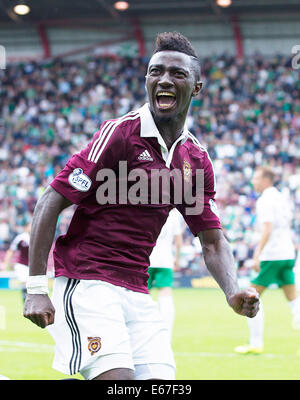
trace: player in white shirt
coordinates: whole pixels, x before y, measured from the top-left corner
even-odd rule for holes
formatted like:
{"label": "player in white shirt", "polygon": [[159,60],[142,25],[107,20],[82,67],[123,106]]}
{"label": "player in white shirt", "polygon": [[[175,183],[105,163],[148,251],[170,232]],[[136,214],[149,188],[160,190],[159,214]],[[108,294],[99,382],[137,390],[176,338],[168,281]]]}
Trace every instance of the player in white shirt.
{"label": "player in white shirt", "polygon": [[150,256],[150,266],[148,270],[149,275],[148,288],[156,287],[159,289],[158,296],[158,301],[160,306],[160,310],[163,318],[167,324],[171,340],[172,336],[172,332],[175,314],[175,310],[172,291],[173,281],[173,270],[174,266],[178,267],[180,254],[180,250],[182,245],[183,221],[181,214],[174,208],[170,213],[168,218],[160,233],[155,246]]}
{"label": "player in white shirt", "polygon": [[28,275],[29,275],[29,266],[28,268],[29,260],[28,261],[29,253],[29,247],[30,235],[31,223],[28,223],[25,227],[24,232],[19,234],[15,237],[5,255],[2,269],[7,270],[10,268],[12,259],[15,253],[17,254],[14,266],[14,270],[16,275],[17,280],[20,282],[22,290],[22,295],[23,301],[25,301],[26,293],[26,287],[25,287]]}
{"label": "player in white shirt", "polygon": [[[289,203],[282,193],[277,190],[274,186],[275,175],[271,169],[267,167],[260,167],[255,170],[252,181],[253,186],[255,191],[261,194],[256,204],[256,219],[260,234],[260,239],[254,254],[253,269],[259,273],[251,282],[253,287],[257,290],[260,295],[272,284],[277,284],[283,291],[289,303],[296,325],[300,330],[300,299],[297,295],[294,270],[295,260],[295,248],[292,241],[292,234],[290,226],[292,215],[291,207]],[[250,332],[250,340],[248,345],[240,346],[236,347],[235,351],[244,354],[259,354],[263,352],[264,311],[260,302],[260,310],[253,319],[247,318]]]}

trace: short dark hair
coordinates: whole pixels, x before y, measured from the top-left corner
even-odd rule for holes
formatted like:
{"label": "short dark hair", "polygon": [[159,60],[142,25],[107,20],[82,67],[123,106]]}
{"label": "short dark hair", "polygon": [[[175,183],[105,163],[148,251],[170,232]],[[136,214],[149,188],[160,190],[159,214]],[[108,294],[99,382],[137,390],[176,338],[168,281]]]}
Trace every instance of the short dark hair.
{"label": "short dark hair", "polygon": [[200,68],[200,62],[198,57],[193,47],[190,42],[185,36],[178,32],[174,31],[175,32],[167,32],[159,33],[156,38],[155,47],[153,54],[162,51],[177,51],[188,55],[192,58],[195,75],[196,79],[199,80],[201,71]]}

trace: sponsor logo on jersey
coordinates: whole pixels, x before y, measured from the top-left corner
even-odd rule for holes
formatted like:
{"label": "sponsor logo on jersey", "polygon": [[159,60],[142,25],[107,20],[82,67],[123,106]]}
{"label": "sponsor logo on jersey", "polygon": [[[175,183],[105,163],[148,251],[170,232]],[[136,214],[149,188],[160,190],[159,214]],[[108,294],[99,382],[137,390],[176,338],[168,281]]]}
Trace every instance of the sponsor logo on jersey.
{"label": "sponsor logo on jersey", "polygon": [[146,150],[138,156],[138,160],[147,161],[153,161],[153,159],[148,151],[149,150]]}
{"label": "sponsor logo on jersey", "polygon": [[68,180],[71,186],[75,188],[77,190],[83,192],[87,192],[90,188],[92,183],[90,178],[85,174],[81,168],[75,168],[69,176]]}
{"label": "sponsor logo on jersey", "polygon": [[101,338],[99,337],[88,337],[88,350],[90,351],[91,355],[93,355],[98,352],[101,348],[102,344],[101,343]]}

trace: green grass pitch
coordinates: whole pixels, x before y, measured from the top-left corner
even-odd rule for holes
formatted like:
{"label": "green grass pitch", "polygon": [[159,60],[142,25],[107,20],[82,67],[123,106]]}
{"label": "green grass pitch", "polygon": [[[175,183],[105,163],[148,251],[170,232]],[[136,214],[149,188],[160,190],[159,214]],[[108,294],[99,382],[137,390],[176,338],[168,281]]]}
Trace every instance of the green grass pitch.
{"label": "green grass pitch", "polygon": [[[272,289],[263,294],[262,298],[265,312],[265,351],[263,355],[236,355],[233,350],[235,346],[247,343],[248,339],[248,331],[246,319],[234,313],[227,305],[223,293],[218,289],[175,289],[174,294],[176,310],[176,317],[173,338],[173,346],[177,367],[177,379],[192,380],[300,380],[300,358],[297,354],[300,348],[300,332],[292,328],[292,316],[288,305],[281,291]],[[54,344],[47,330],[38,328],[22,316],[22,303],[20,291],[14,290],[0,290],[0,303],[1,309],[6,311],[6,326],[3,326],[3,315],[0,324],[0,373],[14,380],[58,380],[69,377],[52,369],[51,365],[53,357]]]}

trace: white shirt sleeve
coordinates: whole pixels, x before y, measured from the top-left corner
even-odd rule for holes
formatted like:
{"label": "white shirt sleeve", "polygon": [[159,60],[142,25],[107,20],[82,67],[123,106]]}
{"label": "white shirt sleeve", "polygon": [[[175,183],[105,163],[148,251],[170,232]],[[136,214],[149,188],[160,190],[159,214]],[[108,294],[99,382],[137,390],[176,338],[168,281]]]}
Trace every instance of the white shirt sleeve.
{"label": "white shirt sleeve", "polygon": [[10,247],[9,248],[10,250],[15,251],[18,249],[18,245],[21,240],[21,236],[19,235],[17,235],[11,243]]}

